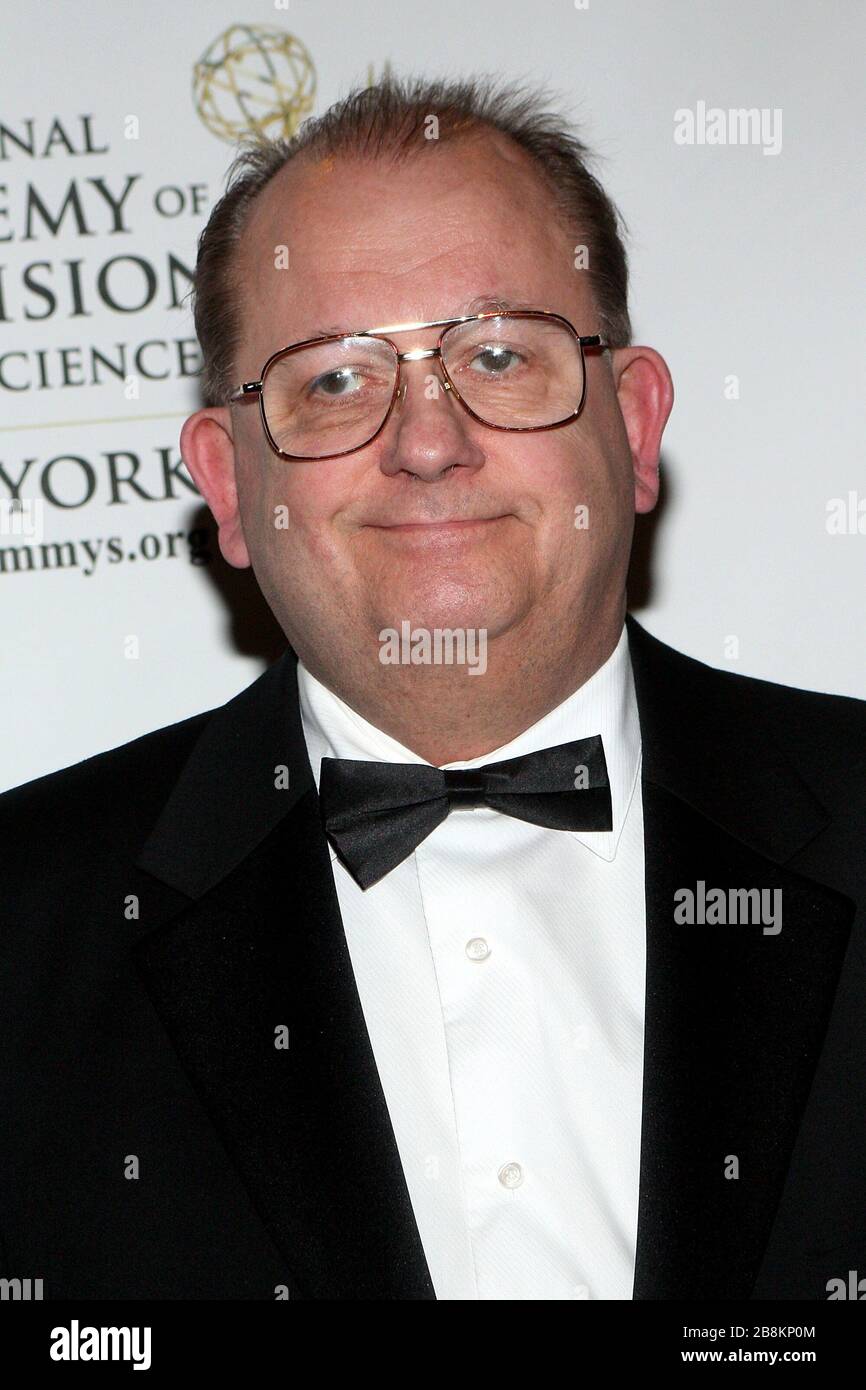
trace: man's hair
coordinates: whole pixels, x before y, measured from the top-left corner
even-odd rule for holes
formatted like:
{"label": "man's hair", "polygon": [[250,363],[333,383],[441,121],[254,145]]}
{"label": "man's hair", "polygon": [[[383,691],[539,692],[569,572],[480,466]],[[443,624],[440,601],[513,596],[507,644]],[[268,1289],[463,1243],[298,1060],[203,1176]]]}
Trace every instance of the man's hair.
{"label": "man's hair", "polygon": [[[202,392],[206,405],[225,405],[234,382],[232,374],[242,332],[238,254],[251,205],[273,176],[298,156],[386,159],[396,164],[449,141],[483,133],[485,128],[501,132],[529,155],[543,184],[550,189],[553,208],[563,228],[587,249],[586,270],[599,318],[599,332],[612,347],[626,346],[632,338],[628,304],[628,264],[623,238],[626,227],[617,209],[587,165],[589,151],[562,117],[547,108],[548,94],[538,89],[485,76],[453,81],[387,76],[374,85],[355,89],[319,117],[305,120],[292,139],[244,142],[229,168],[224,196],[217,202],[199,239],[192,298],[196,330],[202,352]],[[432,115],[438,119],[436,139],[424,138]]]}

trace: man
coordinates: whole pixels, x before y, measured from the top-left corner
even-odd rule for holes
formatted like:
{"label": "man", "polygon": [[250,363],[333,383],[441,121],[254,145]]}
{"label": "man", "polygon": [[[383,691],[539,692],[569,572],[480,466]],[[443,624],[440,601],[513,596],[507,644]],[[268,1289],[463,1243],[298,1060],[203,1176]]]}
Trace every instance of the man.
{"label": "man", "polygon": [[44,1277],[46,1297],[406,1299],[827,1298],[830,1279],[866,1265],[862,867],[864,704],[717,672],[656,642],[625,611],[633,521],[657,502],[659,446],[674,392],[659,353],[630,343],[625,259],[614,209],[584,164],[584,148],[530,97],[504,87],[385,82],[305,125],[293,145],[248,153],[200,241],[195,300],[207,405],[184,424],[181,452],[216,520],[224,558],[253,570],[291,645],[286,655],[229,704],[19,789],[2,798],[4,842],[15,885],[4,914],[3,1229],[8,1273]]}

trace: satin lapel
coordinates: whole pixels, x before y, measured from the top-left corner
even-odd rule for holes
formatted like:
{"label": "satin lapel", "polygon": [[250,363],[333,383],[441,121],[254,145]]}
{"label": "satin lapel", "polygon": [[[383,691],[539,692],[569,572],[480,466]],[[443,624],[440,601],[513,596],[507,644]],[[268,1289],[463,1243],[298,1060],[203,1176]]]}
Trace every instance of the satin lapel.
{"label": "satin lapel", "polygon": [[[749,1298],[764,1253],[829,1017],[855,909],[850,899],[784,867],[784,861],[826,826],[828,814],[779,753],[752,700],[744,700],[740,684],[694,664],[658,643],[629,618],[629,636],[642,731],[647,911],[647,965],[644,1093],[635,1299]],[[781,892],[781,930],[774,934],[762,925],[680,924],[673,916],[687,888],[700,900],[701,882],[709,889],[755,889]]]}
{"label": "satin lapel", "polygon": [[287,1260],[302,1297],[336,1299],[410,1299],[434,1296],[351,967],[298,712],[292,654],[212,718],[139,861],[141,867],[196,901],[167,922],[150,923],[135,948],[138,967],[176,1050],[271,1236]]}

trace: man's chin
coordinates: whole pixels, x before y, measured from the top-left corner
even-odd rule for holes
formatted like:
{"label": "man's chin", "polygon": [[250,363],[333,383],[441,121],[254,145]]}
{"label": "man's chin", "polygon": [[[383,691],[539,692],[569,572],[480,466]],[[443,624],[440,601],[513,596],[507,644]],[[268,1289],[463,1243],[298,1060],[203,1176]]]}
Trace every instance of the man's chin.
{"label": "man's chin", "polygon": [[455,631],[485,633],[488,641],[500,636],[518,623],[520,615],[519,607],[502,604],[502,595],[479,602],[478,596],[467,596],[459,601],[425,600],[416,593],[385,608],[380,607],[377,616],[372,618],[372,634],[376,643],[381,643],[395,633],[404,641],[407,635],[422,642],[424,633]]}

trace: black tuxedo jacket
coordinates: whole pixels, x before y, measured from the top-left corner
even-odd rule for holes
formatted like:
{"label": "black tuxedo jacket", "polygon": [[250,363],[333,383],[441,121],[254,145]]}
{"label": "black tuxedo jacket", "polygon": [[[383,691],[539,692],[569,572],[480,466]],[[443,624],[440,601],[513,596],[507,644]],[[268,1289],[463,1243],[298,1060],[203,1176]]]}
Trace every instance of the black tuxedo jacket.
{"label": "black tuxedo jacket", "polygon": [[[433,1291],[355,985],[299,716],[295,658],[291,650],[230,703],[6,793],[0,800],[3,863],[0,981],[2,1005],[0,1229],[4,1278],[43,1278],[45,1298],[274,1299],[278,1290],[305,1299],[431,1299]],[[827,1298],[827,1280],[866,1274],[866,873],[866,704],[719,672],[670,649],[627,619],[643,743],[647,932],[646,1032],[635,1299]],[[783,926],[775,936],[756,926],[676,925],[674,894],[701,881],[709,887],[782,889]],[[289,1028],[289,1049],[274,1046],[280,1027]]]}

